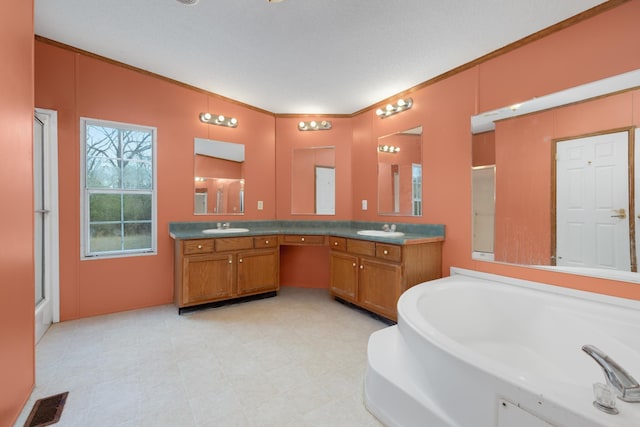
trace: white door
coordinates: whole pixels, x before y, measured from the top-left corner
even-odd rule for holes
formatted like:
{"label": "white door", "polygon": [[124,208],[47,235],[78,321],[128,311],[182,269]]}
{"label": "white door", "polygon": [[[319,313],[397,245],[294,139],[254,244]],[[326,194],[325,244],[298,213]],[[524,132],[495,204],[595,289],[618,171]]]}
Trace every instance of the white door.
{"label": "white door", "polygon": [[631,266],[629,222],[628,149],[629,132],[619,132],[558,142],[556,154],[556,237],[557,241],[556,256],[556,265],[612,269],[630,271]]}
{"label": "white door", "polygon": [[34,252],[35,294],[35,326],[36,342],[42,337],[53,321],[59,321],[58,257],[57,190],[57,115],[55,111],[37,109],[34,118],[34,215]]}
{"label": "white door", "polygon": [[315,192],[316,214],[325,215],[331,215],[335,214],[335,168],[329,167],[315,166]]}
{"label": "white door", "polygon": [[472,185],[473,251],[475,253],[494,254],[495,208],[495,165],[491,166],[472,167]]}

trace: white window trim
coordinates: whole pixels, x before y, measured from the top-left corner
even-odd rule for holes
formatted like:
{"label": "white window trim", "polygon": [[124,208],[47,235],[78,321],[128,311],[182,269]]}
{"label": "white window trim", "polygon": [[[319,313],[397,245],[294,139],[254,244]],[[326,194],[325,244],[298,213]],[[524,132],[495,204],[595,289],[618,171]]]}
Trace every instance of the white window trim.
{"label": "white window trim", "polygon": [[[80,260],[94,260],[140,256],[157,255],[157,231],[158,227],[157,216],[157,128],[155,127],[83,117],[80,117],[80,217]],[[101,126],[124,127],[130,129],[149,131],[152,133],[152,175],[153,183],[152,190],[151,249],[143,250],[135,250],[106,252],[99,254],[87,255],[87,249],[89,246],[88,217],[89,203],[85,186],[86,174],[86,142],[85,131],[87,123]]]}

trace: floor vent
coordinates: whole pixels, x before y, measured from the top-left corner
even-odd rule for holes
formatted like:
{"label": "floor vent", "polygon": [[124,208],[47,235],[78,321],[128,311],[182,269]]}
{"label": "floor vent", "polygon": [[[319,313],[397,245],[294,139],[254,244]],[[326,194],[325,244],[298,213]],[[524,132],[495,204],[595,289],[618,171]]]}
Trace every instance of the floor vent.
{"label": "floor vent", "polygon": [[42,427],[51,425],[57,423],[60,419],[67,398],[68,392],[63,393],[40,399],[36,401],[26,422],[25,422],[24,427]]}

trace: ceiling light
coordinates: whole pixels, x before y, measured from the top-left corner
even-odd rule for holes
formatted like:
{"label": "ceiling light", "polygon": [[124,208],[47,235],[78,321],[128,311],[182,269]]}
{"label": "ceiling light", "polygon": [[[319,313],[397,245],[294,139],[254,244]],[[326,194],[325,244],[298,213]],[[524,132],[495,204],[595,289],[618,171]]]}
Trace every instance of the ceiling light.
{"label": "ceiling light", "polygon": [[298,124],[298,129],[301,131],[311,131],[324,130],[328,130],[332,128],[332,123],[329,121],[323,120],[319,122],[313,120],[306,122],[301,120]]}
{"label": "ceiling light", "polygon": [[234,128],[238,126],[238,120],[234,117],[230,117],[228,118],[223,115],[214,115],[210,113],[206,112],[207,113],[200,113],[199,117],[201,122],[216,125],[229,127]]}
{"label": "ceiling light", "polygon": [[381,118],[385,118],[392,115],[406,110],[411,108],[413,104],[412,98],[406,98],[404,99],[400,99],[393,104],[391,103],[387,104],[384,108],[378,108],[376,111],[376,115]]}
{"label": "ceiling light", "polygon": [[400,152],[400,147],[389,145],[379,145],[378,150],[380,151],[378,152],[389,153],[394,154]]}
{"label": "ceiling light", "polygon": [[195,5],[200,0],[175,0],[178,2],[185,5]]}

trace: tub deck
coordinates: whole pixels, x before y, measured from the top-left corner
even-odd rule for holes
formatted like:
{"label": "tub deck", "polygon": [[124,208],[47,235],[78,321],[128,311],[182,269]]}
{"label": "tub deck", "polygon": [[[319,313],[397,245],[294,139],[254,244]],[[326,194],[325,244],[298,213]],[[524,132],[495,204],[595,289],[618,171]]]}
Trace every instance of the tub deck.
{"label": "tub deck", "polygon": [[601,368],[581,350],[583,344],[592,344],[600,347],[640,381],[640,302],[577,291],[536,283],[456,269],[453,276],[416,286],[403,294],[398,305],[398,325],[374,333],[370,338],[368,350],[368,368],[365,380],[365,401],[369,410],[388,426],[474,427],[479,425],[505,427],[513,425],[537,427],[621,427],[640,426],[640,403],[617,402],[619,415],[608,415],[593,407],[592,383],[605,381]]}

